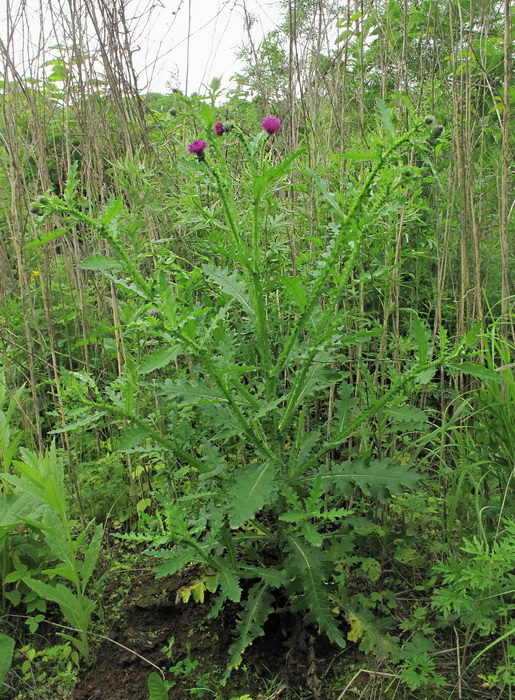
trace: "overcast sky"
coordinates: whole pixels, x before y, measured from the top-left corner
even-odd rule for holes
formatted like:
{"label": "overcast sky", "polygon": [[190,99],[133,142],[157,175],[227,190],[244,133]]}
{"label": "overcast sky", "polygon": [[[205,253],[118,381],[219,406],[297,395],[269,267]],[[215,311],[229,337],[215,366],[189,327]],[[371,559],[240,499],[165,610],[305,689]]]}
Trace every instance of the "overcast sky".
{"label": "overcast sky", "polygon": [[[227,89],[230,77],[242,67],[234,55],[248,37],[245,25],[246,11],[255,18],[252,30],[253,41],[257,47],[267,32],[275,28],[280,20],[280,12],[275,0],[168,0],[125,0],[125,15],[130,29],[133,60],[138,74],[140,91],[167,92],[167,83],[186,92],[202,91],[202,84],[209,84],[213,77],[222,78],[222,87]],[[0,5],[0,38],[7,47],[12,64],[22,78],[39,76],[44,64],[60,55],[61,47],[71,44],[70,0],[4,0]],[[82,18],[87,16],[85,4],[77,0],[77,7]],[[104,0],[108,8],[110,0]],[[90,35],[94,34],[90,24]]]}
{"label": "overcast sky", "polygon": [[[138,43],[141,47],[134,57],[142,89],[147,83],[152,91],[166,91],[166,83],[178,75],[178,87],[189,93],[201,90],[202,84],[208,84],[213,77],[222,77],[222,87],[227,87],[231,76],[242,67],[235,57],[238,47],[246,40],[245,19],[245,9],[257,19],[252,30],[254,40],[258,45],[266,33],[276,27],[279,21],[280,13],[276,3],[271,0],[195,0],[161,0],[161,6],[153,9],[152,24],[145,37],[138,37]],[[188,52],[188,34],[189,38],[189,57]]]}

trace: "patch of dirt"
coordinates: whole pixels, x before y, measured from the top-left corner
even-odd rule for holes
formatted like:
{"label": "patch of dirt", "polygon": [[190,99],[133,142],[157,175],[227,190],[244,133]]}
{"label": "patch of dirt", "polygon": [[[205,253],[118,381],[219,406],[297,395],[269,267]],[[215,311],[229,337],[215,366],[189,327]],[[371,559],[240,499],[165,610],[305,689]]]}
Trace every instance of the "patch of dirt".
{"label": "patch of dirt", "polygon": [[[169,692],[169,700],[197,697],[213,698],[215,693],[189,693],[199,679],[205,678],[206,682],[197,685],[207,687],[209,679],[220,678],[228,662],[228,649],[232,641],[231,635],[238,611],[238,605],[228,604],[216,619],[209,619],[210,602],[176,602],[177,591],[195,578],[194,570],[181,573],[169,578],[156,580],[152,574],[146,574],[131,593],[130,599],[132,603],[122,610],[109,635],[113,640],[127,649],[107,641],[97,651],[95,663],[83,673],[79,684],[71,696],[72,700],[146,700],[148,696],[147,678],[154,669],[148,661],[165,671],[167,681],[175,677],[166,671],[179,664],[181,672],[176,676],[174,685]],[[276,683],[275,690],[289,687],[306,688],[302,697],[310,697],[309,688],[317,693],[317,680],[314,660],[317,654],[314,637],[308,634],[298,619],[290,614],[284,613],[272,616],[265,626],[265,637],[256,640],[247,652],[242,669],[232,675],[226,691],[228,697],[248,693],[255,698],[265,698],[266,679],[270,680],[280,675],[283,680]],[[183,671],[190,661],[199,663],[189,675]],[[275,696],[284,699],[283,691]],[[170,655],[165,654],[170,647]]]}

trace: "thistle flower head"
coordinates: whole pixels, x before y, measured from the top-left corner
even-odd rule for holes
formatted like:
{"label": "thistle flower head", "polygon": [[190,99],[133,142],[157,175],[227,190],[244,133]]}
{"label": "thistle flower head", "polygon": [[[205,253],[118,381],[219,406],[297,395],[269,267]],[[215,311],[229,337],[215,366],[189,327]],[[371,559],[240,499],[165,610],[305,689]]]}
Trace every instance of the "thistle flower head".
{"label": "thistle flower head", "polygon": [[41,209],[35,204],[32,204],[29,209],[30,213],[36,216],[37,215],[41,215],[42,213]]}
{"label": "thistle flower head", "polygon": [[426,117],[424,121],[426,125],[430,125],[434,123],[435,119],[434,116],[430,115]]}
{"label": "thistle flower head", "polygon": [[271,135],[277,134],[280,130],[282,125],[280,120],[276,117],[270,116],[261,121],[261,126],[264,131]]}
{"label": "thistle flower head", "polygon": [[222,136],[224,132],[223,126],[224,126],[222,122],[220,121],[215,121],[214,125],[213,126],[213,131],[216,136]]}
{"label": "thistle flower head", "polygon": [[205,150],[207,146],[207,142],[204,140],[194,140],[188,147],[188,152],[196,156],[199,161],[203,161],[205,158]]}
{"label": "thistle flower head", "polygon": [[222,128],[222,129],[224,133],[228,133],[233,129],[233,125],[229,122],[227,121],[223,123]]}

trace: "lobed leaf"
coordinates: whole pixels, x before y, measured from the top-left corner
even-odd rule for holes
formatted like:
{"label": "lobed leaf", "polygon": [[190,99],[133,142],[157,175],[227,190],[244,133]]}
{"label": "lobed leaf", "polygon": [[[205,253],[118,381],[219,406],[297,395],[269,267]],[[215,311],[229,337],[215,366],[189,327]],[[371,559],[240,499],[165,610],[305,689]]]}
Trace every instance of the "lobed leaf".
{"label": "lobed leaf", "polygon": [[273,599],[267,588],[266,584],[258,583],[251,588],[236,627],[237,638],[233,644],[229,647],[230,658],[228,666],[223,678],[224,685],[233,669],[238,668],[241,663],[243,654],[246,648],[251,645],[256,638],[264,634],[263,626],[269,616],[273,611],[272,603]]}
{"label": "lobed leaf", "polygon": [[296,588],[301,587],[301,594],[294,603],[297,609],[307,608],[318,625],[331,641],[342,647],[346,646],[344,638],[339,628],[338,622],[333,615],[328,597],[328,590],[326,576],[325,565],[329,558],[327,554],[300,538],[288,537],[287,547],[289,555],[286,561],[285,568],[295,581]]}
{"label": "lobed leaf", "polygon": [[314,476],[306,477],[310,481],[319,477],[326,492],[333,489],[348,498],[352,495],[354,487],[358,486],[365,495],[370,495],[377,498],[382,502],[387,502],[391,494],[399,494],[408,489],[413,488],[421,477],[417,472],[388,458],[371,460],[369,461],[362,458],[333,464],[329,472],[323,472]]}
{"label": "lobed leaf", "polygon": [[278,483],[276,482],[277,468],[274,463],[268,461],[261,464],[250,466],[238,473],[227,493],[227,509],[230,526],[235,529],[242,526],[267,504],[272,501],[278,489]]}

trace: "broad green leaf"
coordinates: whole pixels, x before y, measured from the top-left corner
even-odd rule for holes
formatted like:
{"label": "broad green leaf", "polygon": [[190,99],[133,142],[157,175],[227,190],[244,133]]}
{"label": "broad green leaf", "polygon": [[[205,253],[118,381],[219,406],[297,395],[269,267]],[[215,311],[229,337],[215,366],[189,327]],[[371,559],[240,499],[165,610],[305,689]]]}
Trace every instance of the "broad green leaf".
{"label": "broad green leaf", "polygon": [[167,688],[164,682],[161,677],[158,673],[154,671],[149,676],[147,682],[148,686],[149,696],[148,700],[168,700],[168,693]]}
{"label": "broad green leaf", "polygon": [[48,505],[43,502],[39,496],[35,496],[29,493],[23,492],[22,493],[8,494],[0,497],[0,528],[11,528],[26,522],[28,518],[33,522],[37,522],[48,509]]}
{"label": "broad green leaf", "polygon": [[11,666],[15,644],[15,640],[6,634],[0,633],[0,695],[3,695],[8,690],[8,686],[5,683],[5,679]]}
{"label": "broad green leaf", "polygon": [[121,270],[123,267],[119,261],[113,258],[97,254],[89,256],[80,262],[78,266],[82,269],[96,271],[117,270]]}
{"label": "broad green leaf", "polygon": [[227,268],[217,268],[207,264],[202,266],[203,271],[208,278],[222,289],[228,295],[239,303],[250,317],[253,318],[255,314],[250,302],[245,282],[242,280],[238,280],[238,272],[234,270],[231,274]]}
{"label": "broad green leaf", "polygon": [[94,571],[100,552],[103,534],[103,526],[101,524],[97,525],[87,549],[84,553],[84,558],[81,566],[82,590],[84,592],[89,581]]}
{"label": "broad green leaf", "polygon": [[28,577],[23,580],[37,595],[46,600],[57,603],[65,620],[74,628],[81,629],[83,624],[83,613],[84,611],[80,602],[76,595],[64,585],[59,583],[53,586],[33,578]]}
{"label": "broad green leaf", "polygon": [[252,465],[238,472],[227,493],[227,509],[230,526],[235,529],[242,526],[267,504],[273,500],[279,484],[276,482],[277,468],[271,461],[260,464]]}
{"label": "broad green leaf", "polygon": [[147,355],[142,361],[139,367],[140,374],[147,374],[157,369],[161,369],[177,358],[182,351],[182,345],[176,345],[172,347],[161,348]]}
{"label": "broad green leaf", "polygon": [[212,107],[203,100],[200,104],[200,109],[205,123],[207,128],[211,128],[214,121],[214,111]]}

